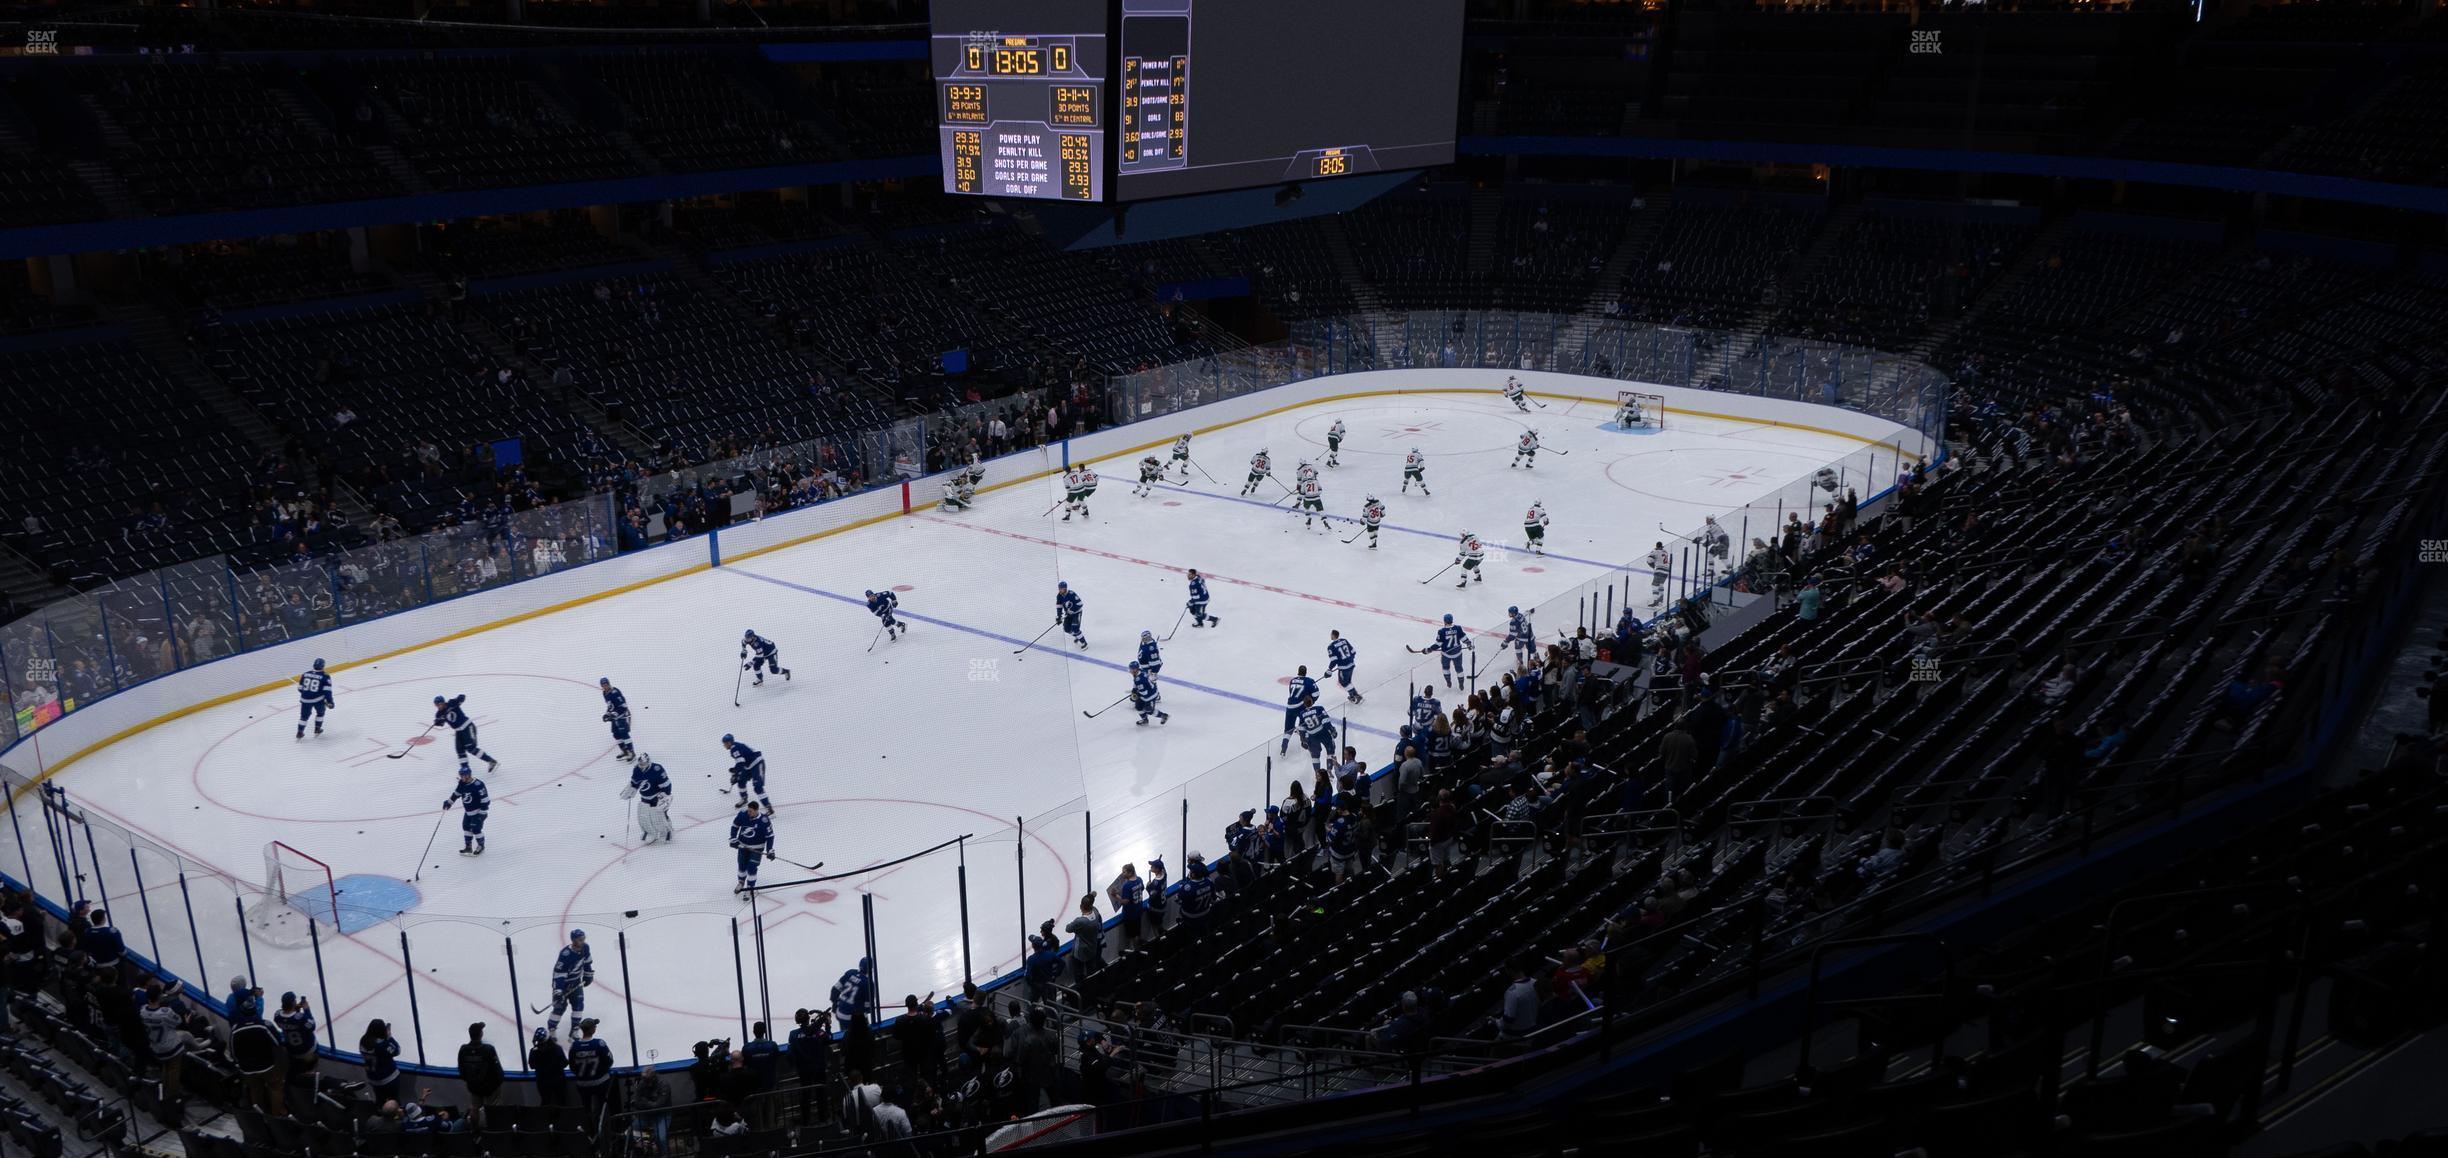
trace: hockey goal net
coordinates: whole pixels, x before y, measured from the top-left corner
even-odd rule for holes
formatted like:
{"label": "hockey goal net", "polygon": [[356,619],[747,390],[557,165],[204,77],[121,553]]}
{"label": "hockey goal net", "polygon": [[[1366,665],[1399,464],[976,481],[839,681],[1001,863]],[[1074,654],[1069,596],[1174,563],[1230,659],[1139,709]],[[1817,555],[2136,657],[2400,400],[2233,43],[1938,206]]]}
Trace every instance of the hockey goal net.
{"label": "hockey goal net", "polygon": [[[1664,396],[1654,393],[1626,390],[1618,392],[1618,402],[1615,420],[1619,425],[1634,429],[1663,429],[1665,425],[1666,407]],[[1637,421],[1626,422],[1636,407],[1638,415]]]}
{"label": "hockey goal net", "polygon": [[[337,881],[328,864],[277,839],[263,848],[265,894],[250,903],[247,920],[251,935],[259,942],[277,947],[303,947],[318,939],[340,936]],[[319,922],[325,927],[318,931],[311,928]]]}

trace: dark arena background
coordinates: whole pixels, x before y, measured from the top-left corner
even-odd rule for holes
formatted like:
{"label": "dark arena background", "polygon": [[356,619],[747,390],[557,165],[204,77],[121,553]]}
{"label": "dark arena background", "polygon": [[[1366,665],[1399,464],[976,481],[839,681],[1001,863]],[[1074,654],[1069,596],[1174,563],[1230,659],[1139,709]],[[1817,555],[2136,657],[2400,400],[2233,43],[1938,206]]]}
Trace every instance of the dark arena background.
{"label": "dark arena background", "polygon": [[54,1156],[1470,1155],[2397,1158],[2448,1155],[2448,748],[2448,389],[2448,19],[2436,0],[1778,3],[1757,0],[85,0],[0,6],[0,1154]]}

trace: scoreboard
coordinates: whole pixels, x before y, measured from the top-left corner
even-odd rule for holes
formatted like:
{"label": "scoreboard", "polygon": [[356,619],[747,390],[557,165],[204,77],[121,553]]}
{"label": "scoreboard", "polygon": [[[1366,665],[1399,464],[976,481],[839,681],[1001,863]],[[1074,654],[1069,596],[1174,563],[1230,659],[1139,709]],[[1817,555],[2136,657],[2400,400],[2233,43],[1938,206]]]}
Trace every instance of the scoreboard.
{"label": "scoreboard", "polygon": [[1105,196],[1107,35],[1104,0],[934,0],[931,51],[938,103],[939,147],[946,193],[1101,202]]}
{"label": "scoreboard", "polygon": [[931,41],[945,191],[952,193],[1081,201],[1132,201],[1448,164],[1454,159],[1459,105],[1463,0],[931,0]]}

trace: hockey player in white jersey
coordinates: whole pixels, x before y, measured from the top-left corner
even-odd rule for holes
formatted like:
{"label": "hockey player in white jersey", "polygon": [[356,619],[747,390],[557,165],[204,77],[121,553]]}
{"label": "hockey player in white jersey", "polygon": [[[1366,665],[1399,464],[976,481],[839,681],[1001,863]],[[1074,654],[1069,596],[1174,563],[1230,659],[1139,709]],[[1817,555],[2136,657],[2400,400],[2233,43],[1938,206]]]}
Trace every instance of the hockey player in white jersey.
{"label": "hockey player in white jersey", "polygon": [[1333,422],[1326,435],[1328,451],[1323,464],[1329,468],[1339,466],[1339,448],[1347,433],[1345,423],[1339,418]]}
{"label": "hockey player in white jersey", "polygon": [[1064,477],[1065,496],[1063,521],[1070,521],[1074,514],[1085,520],[1089,516],[1088,501],[1095,491],[1098,479],[1094,473],[1082,465],[1066,471]]}
{"label": "hockey player in white jersey", "polygon": [[1142,457],[1138,465],[1138,480],[1133,492],[1137,497],[1147,497],[1152,491],[1154,485],[1162,479],[1164,472],[1163,464],[1156,458],[1151,455]]}
{"label": "hockey player in white jersey", "polygon": [[1252,457],[1247,479],[1240,495],[1245,496],[1255,493],[1261,481],[1271,477],[1271,459],[1268,450],[1262,449]]}
{"label": "hockey player in white jersey", "polygon": [[298,677],[297,684],[299,695],[299,717],[295,739],[305,738],[308,716],[312,714],[314,733],[319,736],[323,732],[325,712],[335,705],[334,686],[323,659],[317,658],[312,661],[311,669]]}
{"label": "hockey player in white jersey", "polygon": [[1171,466],[1180,469],[1185,486],[1189,480],[1191,468],[1190,451],[1191,437],[1188,433],[1177,436],[1172,446],[1171,457]]}
{"label": "hockey player in white jersey", "polygon": [[1663,606],[1674,558],[1661,541],[1655,544],[1652,551],[1645,557],[1644,564],[1652,571],[1652,596],[1649,606],[1653,608]]}
{"label": "hockey player in white jersey", "polygon": [[1524,529],[1527,542],[1533,554],[1544,555],[1544,538],[1550,519],[1541,502],[1535,500],[1524,516]]}
{"label": "hockey player in white jersey", "polygon": [[1370,549],[1377,549],[1379,532],[1384,519],[1386,511],[1384,503],[1371,494],[1365,499],[1362,515],[1362,522],[1368,537]]}
{"label": "hockey player in white jersey", "polygon": [[1304,517],[1304,528],[1313,527],[1317,521],[1324,518],[1322,494],[1320,482],[1313,474],[1298,483],[1298,508]]}
{"label": "hockey player in white jersey", "polygon": [[1523,384],[1515,377],[1508,374],[1503,387],[1503,396],[1515,405],[1518,411],[1527,413],[1530,409]]}
{"label": "hockey player in white jersey", "polygon": [[1723,569],[1730,555],[1731,538],[1713,516],[1707,516],[1696,541],[1701,548],[1706,583],[1713,584],[1716,577]]}
{"label": "hockey player in white jersey", "polygon": [[1540,447],[1540,436],[1534,428],[1524,430],[1517,440],[1517,448],[1513,461],[1509,464],[1509,468],[1534,469],[1536,455]]}
{"label": "hockey player in white jersey", "polygon": [[1615,417],[1615,424],[1621,429],[1631,429],[1643,425],[1645,417],[1641,401],[1638,397],[1628,397],[1622,401]]}
{"label": "hockey player in white jersey", "polygon": [[1420,450],[1415,447],[1409,451],[1404,460],[1402,476],[1403,480],[1402,493],[1407,494],[1412,484],[1417,482],[1424,497],[1433,497],[1426,486],[1424,478],[1425,458]]}
{"label": "hockey player in white jersey", "polygon": [[1461,578],[1456,588],[1466,587],[1474,581],[1484,582],[1484,575],[1480,570],[1485,554],[1484,547],[1474,534],[1464,530],[1458,537],[1457,555],[1454,562],[1461,566]]}
{"label": "hockey player in white jersey", "polygon": [[673,787],[666,770],[648,754],[640,753],[635,759],[630,780],[620,794],[622,799],[637,799],[636,815],[642,844],[672,841],[673,835],[670,818],[670,804]]}
{"label": "hockey player in white jersey", "polygon": [[1304,460],[1296,466],[1296,483],[1315,480],[1319,478],[1319,472],[1317,467]]}
{"label": "hockey player in white jersey", "polygon": [[957,472],[941,484],[941,509],[948,511],[966,511],[974,505],[975,493],[975,483],[972,479],[972,471]]}

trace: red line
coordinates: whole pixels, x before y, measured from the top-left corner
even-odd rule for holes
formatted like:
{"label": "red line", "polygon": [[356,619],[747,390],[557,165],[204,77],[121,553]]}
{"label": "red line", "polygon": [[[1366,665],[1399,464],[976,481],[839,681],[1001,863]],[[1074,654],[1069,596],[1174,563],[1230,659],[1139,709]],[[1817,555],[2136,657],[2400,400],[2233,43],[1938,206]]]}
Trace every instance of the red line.
{"label": "red line", "polygon": [[[983,533],[1180,574],[1187,572],[1187,568],[1108,551],[1050,540],[992,527],[946,519],[932,515],[917,515],[912,517]],[[1443,626],[1439,620],[1295,590],[1261,582],[1241,579],[1203,571],[1202,577],[1215,581],[1348,609],[1399,619],[1433,627]],[[1465,626],[1466,632],[1491,638],[1502,638],[1502,632]]]}

